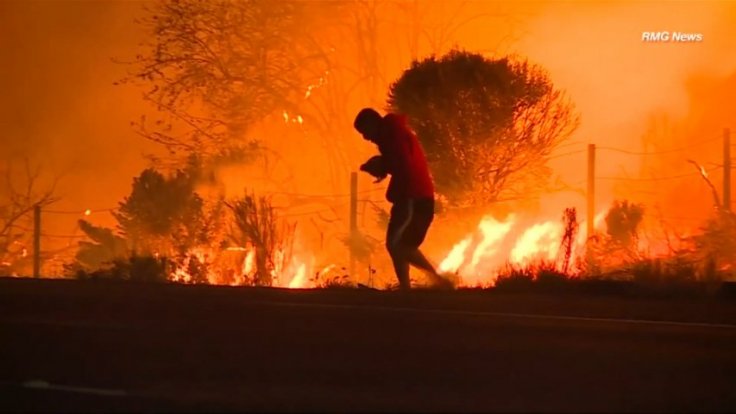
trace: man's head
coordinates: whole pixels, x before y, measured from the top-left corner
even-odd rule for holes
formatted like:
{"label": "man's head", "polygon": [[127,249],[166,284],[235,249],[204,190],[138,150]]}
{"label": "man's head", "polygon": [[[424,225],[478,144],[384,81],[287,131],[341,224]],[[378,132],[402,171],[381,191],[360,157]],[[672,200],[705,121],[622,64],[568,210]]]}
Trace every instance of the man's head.
{"label": "man's head", "polygon": [[364,138],[365,139],[374,143],[378,143],[381,124],[383,118],[377,111],[371,108],[364,108],[357,115],[354,122],[354,128],[361,133]]}

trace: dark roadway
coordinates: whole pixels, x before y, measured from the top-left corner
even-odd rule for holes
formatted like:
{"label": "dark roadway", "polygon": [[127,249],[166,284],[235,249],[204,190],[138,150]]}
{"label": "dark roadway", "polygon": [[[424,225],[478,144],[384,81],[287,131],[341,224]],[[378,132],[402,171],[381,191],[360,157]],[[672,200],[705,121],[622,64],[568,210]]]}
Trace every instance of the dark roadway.
{"label": "dark roadway", "polygon": [[691,412],[736,411],[736,302],[722,300],[652,300],[586,295],[516,295],[474,291],[397,293],[362,290],[304,291],[13,279],[0,279],[0,411],[108,412],[153,411],[440,411]]}

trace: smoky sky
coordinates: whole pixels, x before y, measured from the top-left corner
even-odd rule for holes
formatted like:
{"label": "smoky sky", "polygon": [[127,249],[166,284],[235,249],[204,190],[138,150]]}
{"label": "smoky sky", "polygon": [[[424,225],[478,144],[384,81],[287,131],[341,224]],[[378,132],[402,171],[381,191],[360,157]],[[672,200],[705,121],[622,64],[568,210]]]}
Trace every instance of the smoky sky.
{"label": "smoky sky", "polygon": [[130,67],[113,61],[131,59],[144,36],[133,20],[142,12],[143,3],[131,1],[0,1],[0,79],[0,123],[2,130],[0,149],[4,156],[16,160],[25,156],[41,167],[46,177],[61,177],[59,183],[60,207],[75,209],[108,205],[115,202],[143,162],[142,154],[146,147],[129,126],[129,122],[144,109],[138,101],[139,92],[114,86],[113,82],[124,76]]}

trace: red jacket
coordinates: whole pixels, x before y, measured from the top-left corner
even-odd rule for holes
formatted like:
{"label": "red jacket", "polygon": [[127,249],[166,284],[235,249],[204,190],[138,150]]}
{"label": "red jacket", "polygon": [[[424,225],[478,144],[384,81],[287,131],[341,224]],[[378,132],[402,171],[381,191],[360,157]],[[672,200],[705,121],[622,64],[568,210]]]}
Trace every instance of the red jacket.
{"label": "red jacket", "polygon": [[384,116],[378,144],[378,148],[384,161],[385,166],[391,178],[386,195],[388,201],[394,203],[413,198],[434,198],[434,186],[424,152],[416,136],[408,126],[406,116],[390,113]]}

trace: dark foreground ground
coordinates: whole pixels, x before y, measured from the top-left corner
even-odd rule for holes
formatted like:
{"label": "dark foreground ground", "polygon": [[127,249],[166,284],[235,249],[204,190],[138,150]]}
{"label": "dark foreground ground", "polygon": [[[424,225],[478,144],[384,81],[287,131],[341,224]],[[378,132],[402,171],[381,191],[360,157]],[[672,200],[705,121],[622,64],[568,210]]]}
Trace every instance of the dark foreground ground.
{"label": "dark foreground ground", "polygon": [[303,291],[13,279],[0,279],[0,411],[246,411],[521,411],[614,412],[629,411],[736,412],[736,302],[732,299],[638,299],[600,295],[529,295],[473,291],[400,293],[363,290]]}

